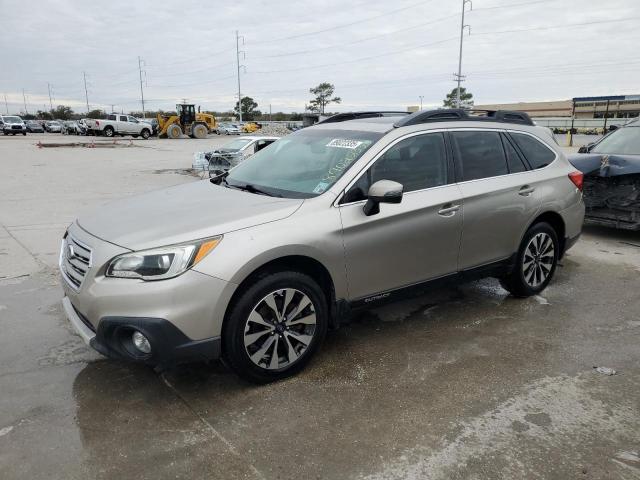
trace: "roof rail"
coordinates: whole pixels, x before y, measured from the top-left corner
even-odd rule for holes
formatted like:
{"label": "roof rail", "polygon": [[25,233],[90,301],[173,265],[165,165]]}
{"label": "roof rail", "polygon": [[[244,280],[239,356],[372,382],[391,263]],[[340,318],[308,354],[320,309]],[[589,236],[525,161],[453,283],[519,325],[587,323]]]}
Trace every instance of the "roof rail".
{"label": "roof rail", "polygon": [[388,117],[404,115],[409,115],[409,112],[399,111],[361,111],[357,112],[352,112],[340,113],[327,118],[317,123],[319,124],[326,123],[334,123],[352,120],[362,119],[367,118]]}
{"label": "roof rail", "polygon": [[486,121],[506,123],[513,123],[527,125],[535,125],[527,113],[518,111],[496,110],[476,110],[454,109],[437,109],[439,110],[419,111],[414,113],[400,120],[393,125],[399,127],[433,122],[456,121]]}

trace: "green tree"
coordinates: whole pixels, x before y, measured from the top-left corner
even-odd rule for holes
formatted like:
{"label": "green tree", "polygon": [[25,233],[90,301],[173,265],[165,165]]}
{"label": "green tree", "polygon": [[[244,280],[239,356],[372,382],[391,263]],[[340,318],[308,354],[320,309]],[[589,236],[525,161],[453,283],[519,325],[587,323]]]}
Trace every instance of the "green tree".
{"label": "green tree", "polygon": [[46,111],[38,110],[36,113],[36,117],[37,119],[46,120],[51,120],[54,118],[53,117],[50,112]]}
{"label": "green tree", "polygon": [[104,118],[105,114],[104,110],[98,109],[93,109],[95,110],[91,110],[87,115],[87,118],[95,119],[99,119]]}
{"label": "green tree", "polygon": [[324,82],[308,91],[315,96],[306,107],[308,110],[324,115],[326,106],[331,103],[341,103],[341,98],[336,96],[334,97],[335,88],[333,84]]}
{"label": "green tree", "polygon": [[73,110],[68,106],[60,105],[51,111],[54,118],[64,120],[69,120],[73,118],[74,114]]}
{"label": "green tree", "polygon": [[[473,97],[471,93],[467,92],[466,88],[462,87],[460,89],[460,108],[468,109],[472,108],[474,104]],[[457,87],[447,94],[443,102],[444,107],[451,108],[458,108],[457,103]]]}
{"label": "green tree", "polygon": [[[241,103],[242,113],[242,117],[243,121],[249,121],[253,120],[261,115],[261,111],[257,110],[258,104],[250,97],[243,97]],[[234,111],[237,116],[239,113],[239,102],[236,103]]]}

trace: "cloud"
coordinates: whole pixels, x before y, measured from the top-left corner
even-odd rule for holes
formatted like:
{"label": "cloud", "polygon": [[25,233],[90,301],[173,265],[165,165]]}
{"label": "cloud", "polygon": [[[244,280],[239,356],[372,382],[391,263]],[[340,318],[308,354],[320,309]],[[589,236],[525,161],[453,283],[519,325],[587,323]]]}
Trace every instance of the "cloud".
{"label": "cloud", "polygon": [[[23,110],[22,87],[26,92],[30,111],[48,105],[47,82],[52,85],[55,104],[67,104],[79,111],[85,110],[83,71],[87,74],[90,107],[140,110],[139,56],[144,59],[145,95],[149,108],[168,108],[185,98],[207,109],[232,109],[237,95],[235,29],[244,37],[243,53],[242,93],[256,99],[263,111],[302,111],[309,98],[308,89],[323,81],[333,82],[344,103],[330,109],[341,110],[375,108],[402,109],[419,103],[418,97],[423,94],[425,105],[438,105],[454,86],[452,73],[457,70],[460,1],[428,1],[402,0],[392,3],[380,0],[304,2],[277,0],[237,0],[228,3],[191,1],[163,5],[147,0],[132,1],[116,0],[99,5],[81,0],[30,2],[1,1],[3,39],[12,45],[0,52],[0,93],[5,92],[11,110]],[[465,85],[480,103],[557,99],[583,95],[639,93],[635,80],[640,66],[633,54],[639,39],[640,4],[633,0],[575,0],[553,1],[517,0],[476,0],[465,21],[471,26],[471,35],[464,38],[463,72],[466,76]]]}

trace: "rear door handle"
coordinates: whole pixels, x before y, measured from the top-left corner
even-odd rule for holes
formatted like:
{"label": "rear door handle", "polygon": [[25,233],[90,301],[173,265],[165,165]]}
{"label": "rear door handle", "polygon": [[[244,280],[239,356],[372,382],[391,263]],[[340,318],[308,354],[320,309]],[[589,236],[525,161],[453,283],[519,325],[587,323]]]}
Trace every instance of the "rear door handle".
{"label": "rear door handle", "polygon": [[443,205],[443,206],[438,212],[439,215],[445,217],[450,217],[454,215],[460,209],[460,205],[456,205],[450,203]]}
{"label": "rear door handle", "polygon": [[535,191],[535,188],[526,185],[522,187],[521,188],[518,193],[522,196],[528,196]]}

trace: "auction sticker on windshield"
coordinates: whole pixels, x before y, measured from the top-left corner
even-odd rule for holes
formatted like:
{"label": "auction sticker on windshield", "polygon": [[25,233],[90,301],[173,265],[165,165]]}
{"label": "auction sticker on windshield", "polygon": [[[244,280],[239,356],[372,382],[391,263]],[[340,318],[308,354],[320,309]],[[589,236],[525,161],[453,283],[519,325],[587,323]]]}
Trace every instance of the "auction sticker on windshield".
{"label": "auction sticker on windshield", "polygon": [[338,148],[355,149],[364,143],[362,141],[346,139],[333,139],[325,146],[329,147]]}

